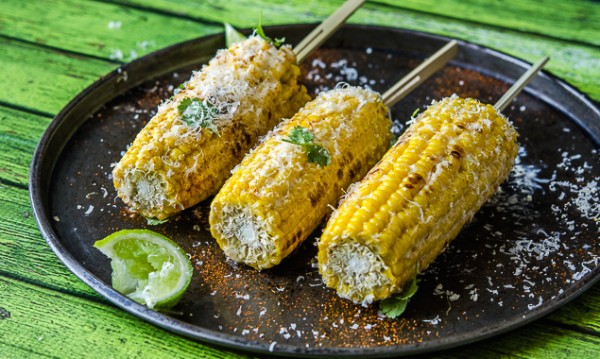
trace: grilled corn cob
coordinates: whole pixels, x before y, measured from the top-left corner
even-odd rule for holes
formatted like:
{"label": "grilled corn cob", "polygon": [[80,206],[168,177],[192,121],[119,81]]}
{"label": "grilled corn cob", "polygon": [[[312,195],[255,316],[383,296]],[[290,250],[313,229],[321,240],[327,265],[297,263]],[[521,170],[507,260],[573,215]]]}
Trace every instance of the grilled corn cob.
{"label": "grilled corn cob", "polygon": [[291,116],[310,99],[305,88],[298,81],[300,71],[294,54],[289,46],[278,48],[258,36],[252,36],[247,39],[219,52],[201,71],[195,73],[180,92],[160,106],[157,113],[141,131],[113,171],[114,185],[123,201],[143,216],[164,219],[215,194],[229,176],[231,170],[255,144],[260,136],[264,135],[283,118]]}
{"label": "grilled corn cob", "polygon": [[464,99],[454,96],[433,104],[421,114],[365,178],[351,188],[339,207],[332,215],[320,239],[318,254],[319,269],[327,286],[337,289],[339,296],[364,305],[385,298],[401,290],[419,272],[427,268],[474,215],[508,176],[517,154],[517,133],[507,119],[490,105],[485,105],[473,99]]}
{"label": "grilled corn cob", "polygon": [[348,185],[362,177],[386,151],[392,138],[388,110],[377,93],[356,87],[346,87],[319,94],[317,98],[306,105],[292,118],[283,122],[243,160],[212,202],[209,219],[212,234],[227,256],[236,261],[245,263],[257,269],[269,268],[277,264],[290,253],[313,231]]}

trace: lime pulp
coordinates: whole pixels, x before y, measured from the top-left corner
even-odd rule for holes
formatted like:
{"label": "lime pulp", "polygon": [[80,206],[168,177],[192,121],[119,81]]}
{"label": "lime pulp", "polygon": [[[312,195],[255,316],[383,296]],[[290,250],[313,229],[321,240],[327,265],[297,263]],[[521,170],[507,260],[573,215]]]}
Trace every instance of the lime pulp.
{"label": "lime pulp", "polygon": [[169,309],[179,301],[190,285],[193,269],[190,259],[180,246],[165,236],[149,230],[141,229],[137,230],[122,230],[114,233],[101,240],[95,242],[94,246],[111,259],[112,273],[112,285],[114,289],[149,308],[160,310]]}

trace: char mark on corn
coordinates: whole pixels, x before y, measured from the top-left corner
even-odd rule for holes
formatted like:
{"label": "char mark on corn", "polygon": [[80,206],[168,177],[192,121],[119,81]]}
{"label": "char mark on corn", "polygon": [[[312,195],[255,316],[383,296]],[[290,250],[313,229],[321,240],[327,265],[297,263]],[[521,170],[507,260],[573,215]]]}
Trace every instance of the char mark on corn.
{"label": "char mark on corn", "polygon": [[245,263],[257,269],[269,268],[276,265],[302,243],[330,211],[329,206],[334,205],[345,188],[362,177],[386,151],[392,138],[388,110],[376,93],[356,87],[345,87],[322,93],[304,107],[292,118],[283,122],[260,143],[243,161],[212,202],[209,219],[212,233],[227,256],[236,261]]}
{"label": "char mark on corn", "polygon": [[157,113],[141,131],[113,171],[113,182],[120,198],[132,209],[147,217],[164,219],[215,194],[229,176],[231,170],[256,143],[259,137],[264,135],[282,119],[291,116],[310,99],[305,88],[299,82],[300,71],[294,54],[289,46],[276,47],[256,35],[217,53],[212,60],[185,83],[180,91],[160,106]]}
{"label": "char mark on corn", "polygon": [[425,270],[469,221],[508,176],[517,154],[517,133],[507,119],[490,105],[485,105],[473,99],[464,99],[453,96],[432,104],[407,130],[364,179],[352,188],[337,210],[332,215],[320,239],[318,257],[320,271],[327,285],[335,289],[339,295],[356,303],[368,304],[374,301],[384,299],[401,290],[419,272]]}

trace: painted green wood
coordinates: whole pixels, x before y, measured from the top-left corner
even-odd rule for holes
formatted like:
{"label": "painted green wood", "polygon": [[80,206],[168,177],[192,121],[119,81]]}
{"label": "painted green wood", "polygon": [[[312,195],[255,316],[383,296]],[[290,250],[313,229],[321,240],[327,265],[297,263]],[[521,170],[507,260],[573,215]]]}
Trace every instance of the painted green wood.
{"label": "painted green wood", "polygon": [[36,0],[32,1],[4,0],[0,3],[0,34],[66,50],[122,61],[129,61],[134,58],[174,43],[222,30],[220,26],[209,25],[144,11],[139,11],[118,5],[98,2],[74,0],[61,1],[55,0]]}
{"label": "painted green wood", "polygon": [[587,335],[568,329],[550,326],[543,322],[535,322],[535,323],[495,338],[489,339],[477,344],[434,356],[441,358],[477,359],[486,358],[521,358],[544,359],[548,358],[557,359],[584,359],[597,358],[600,354],[600,337],[593,335]]}
{"label": "painted green wood", "polygon": [[0,348],[2,348],[2,357],[13,356],[25,352],[56,357],[86,358],[247,358],[247,356],[217,349],[181,337],[142,321],[110,305],[101,304],[93,301],[66,295],[50,290],[0,276],[0,306],[10,313],[10,317],[0,321]]}
{"label": "painted green wood", "polygon": [[[136,6],[115,4],[126,0],[96,2],[31,0],[26,2],[7,0],[0,3],[0,71],[0,102],[51,114],[56,113],[77,93],[117,65],[112,58],[120,49],[126,62],[132,50],[140,54],[203,34],[221,31],[219,26],[201,22],[205,20],[216,22],[228,21],[238,26],[253,26],[261,10],[265,24],[316,22],[326,17],[340,2],[274,0],[261,4],[258,0],[173,2],[164,0],[128,0]],[[187,340],[149,325],[108,304],[66,269],[54,255],[43,240],[32,216],[25,184],[33,147],[50,119],[0,106],[0,306],[11,311],[11,318],[0,320],[0,356],[10,358],[35,357],[151,357],[159,356],[180,357],[232,357],[228,353]],[[550,70],[600,100],[600,55],[598,47],[598,3],[579,1],[561,3],[544,1],[535,6],[532,1],[506,0],[502,1],[452,0],[433,4],[432,0],[370,0],[350,22],[392,26],[436,33],[487,45],[533,61],[546,52],[552,56]],[[600,356],[600,285],[544,319],[500,337],[436,355],[443,358],[519,357],[526,358],[564,357],[583,358]],[[178,18],[167,13],[182,13]]]}
{"label": "painted green wood", "polygon": [[[4,293],[0,306],[10,313],[10,317],[0,321],[0,326],[5,334],[0,337],[0,343],[10,356],[12,349],[60,357],[64,355],[65,343],[68,343],[69,357],[103,358],[108,357],[197,357],[233,358],[246,356],[223,351],[187,340],[144,322],[112,306],[68,295],[0,276],[0,292]],[[550,326],[543,322],[538,322],[508,334],[467,347],[453,350],[436,356],[442,358],[518,357],[523,358],[588,358],[599,353],[600,337],[585,335],[570,330]]]}
{"label": "painted green wood", "polygon": [[[530,34],[486,24],[466,23],[459,19],[445,18],[398,7],[392,10],[377,3],[368,3],[351,18],[349,22],[377,25],[384,25],[434,33],[486,45],[532,62],[547,54],[553,58],[545,68],[576,86],[596,100],[600,100],[600,48],[558,40],[541,35]],[[182,29],[168,22],[157,24],[135,20],[149,16],[148,12],[135,8],[121,8],[111,5],[108,9],[95,7],[100,4],[87,2],[67,3],[68,7],[75,9],[67,13],[69,21],[64,21],[60,12],[64,10],[62,1],[56,4],[56,13],[50,9],[52,16],[37,18],[26,14],[41,6],[39,0],[28,2],[23,16],[6,15],[4,28],[10,35],[30,41],[37,41],[31,36],[45,28],[53,29],[45,39],[52,42],[54,38],[61,39],[48,44],[74,51],[81,51],[96,56],[111,57],[107,47],[123,51],[126,61],[131,50],[140,54],[145,52],[135,50],[136,43],[152,41],[159,47],[179,42],[205,33],[221,31],[219,26],[194,25],[207,31],[190,34],[186,27]],[[218,7],[214,1],[181,2],[165,0],[121,0],[129,3],[162,11],[166,11],[216,22],[227,21],[242,27],[250,27],[256,24],[258,17],[262,12],[265,24],[312,22],[319,21],[336,9],[337,2],[310,1],[304,4],[278,0],[267,6],[257,6],[256,0],[247,0],[232,2],[219,2]],[[125,31],[127,24],[124,19],[120,29],[108,29],[108,25],[98,25],[97,14],[100,10],[108,12],[103,22],[121,13],[131,14],[131,31]],[[2,3],[0,13],[19,14],[23,3],[13,0]],[[73,31],[78,32],[83,25],[96,46],[86,46],[89,37],[74,36]],[[596,33],[595,27],[590,27],[589,36],[583,36],[578,41],[586,41]],[[562,23],[566,23],[580,12],[572,13],[567,12]],[[100,46],[97,39],[105,39],[110,45]],[[589,20],[594,24],[596,11],[588,11],[592,14]],[[556,13],[553,7],[547,7],[545,12]],[[172,19],[175,23],[189,21],[182,19]],[[600,5],[587,5],[592,9],[597,9]],[[582,1],[576,8],[585,8]],[[168,38],[157,34],[168,33]],[[86,25],[91,20],[92,26]],[[531,2],[526,3],[532,8]]]}
{"label": "painted green wood", "polygon": [[[442,19],[438,16],[398,8],[393,11],[386,7],[369,2],[350,18],[349,22],[376,25],[382,25],[434,33],[484,45],[532,62],[536,61],[544,55],[550,55],[552,58],[546,69],[576,86],[596,100],[600,100],[600,47],[576,44],[565,41],[559,41],[542,35],[530,34],[485,24],[467,23],[459,19],[447,18]],[[215,1],[178,2],[174,0],[120,0],[129,3],[133,3],[142,6],[218,22],[226,21],[241,27],[251,27],[256,25],[257,19],[262,12],[264,24],[302,23],[320,21],[336,9],[339,2],[320,1],[302,2],[294,2],[283,0],[275,0],[272,4],[260,6],[253,0],[246,0],[231,2]],[[429,7],[435,7],[439,2],[431,0]],[[594,31],[590,30],[589,36],[583,36],[583,40],[594,35]],[[570,19],[567,15],[562,23],[568,23]],[[600,5],[587,5],[596,8]],[[586,8],[581,1],[580,7]],[[517,19],[519,14],[513,14]],[[529,6],[533,7],[533,0]],[[587,69],[587,73],[580,70]]]}
{"label": "painted green wood", "polygon": [[36,352],[32,352],[31,350],[24,349],[15,345],[10,343],[3,344],[3,350],[2,354],[4,359],[11,359],[36,358],[53,358],[43,353]]}
{"label": "painted green wood", "polygon": [[[55,255],[42,237],[32,213],[27,190],[7,185],[0,185],[0,273],[41,285],[88,298],[94,298],[99,301],[107,302],[69,271]],[[0,295],[0,307],[2,300]]]}
{"label": "painted green wood", "polygon": [[108,62],[60,52],[37,47],[33,45],[0,38],[0,48],[2,49],[0,57],[0,68],[2,72],[0,79],[0,101],[11,104],[53,114],[58,112],[62,108],[76,95],[104,74],[118,66]]}
{"label": "painted green wood", "polygon": [[576,299],[572,302],[549,315],[547,319],[557,322],[568,325],[575,328],[579,328],[594,332],[600,334],[600,284],[597,284],[580,297]]}
{"label": "painted green wood", "polygon": [[543,36],[550,36],[566,40],[572,40],[591,44],[600,45],[600,3],[587,0],[566,1],[562,0],[448,0],[441,1],[431,0],[377,0],[376,3],[387,4],[391,6],[440,16],[440,21],[449,18],[483,24],[493,25],[502,28],[534,33]]}
{"label": "painted green wood", "polygon": [[[592,44],[600,44],[600,38],[593,34],[600,31],[600,5],[583,0],[573,1],[547,0],[543,1],[531,0],[467,0],[447,0],[443,1],[431,0],[378,0],[367,2],[354,18],[361,18],[360,13],[365,11],[394,12],[409,10],[414,13],[439,15],[437,21],[442,22],[448,18],[480,24],[492,25],[501,28],[513,29],[566,39],[586,42]],[[319,21],[330,13],[344,1],[340,0],[332,1],[308,0],[295,2],[284,0],[274,0],[262,1],[259,6],[257,1],[249,0],[224,2],[219,0],[199,0],[182,2],[177,0],[117,0],[123,3],[131,3],[200,19],[207,19],[218,22],[223,21],[220,14],[224,12],[231,16],[231,21],[246,26],[252,26],[262,11],[265,21],[272,21],[271,16],[276,14],[277,22]]]}
{"label": "painted green wood", "polygon": [[[21,278],[34,283],[66,293],[93,299],[100,302],[106,302],[73,275],[63,265],[54,255],[41,237],[33,219],[30,214],[26,190],[5,187],[0,190],[0,217],[4,219],[0,223],[0,258],[4,259],[0,266],[0,273],[5,273],[13,277]],[[600,333],[600,287],[597,286],[571,304],[562,308],[550,316],[548,320],[578,327],[587,331],[595,331]]]}
{"label": "painted green wood", "polygon": [[30,114],[0,106],[0,183],[8,181],[12,183],[16,183],[22,186],[27,186],[28,178],[28,172],[32,154],[43,132],[50,122],[50,118]]}

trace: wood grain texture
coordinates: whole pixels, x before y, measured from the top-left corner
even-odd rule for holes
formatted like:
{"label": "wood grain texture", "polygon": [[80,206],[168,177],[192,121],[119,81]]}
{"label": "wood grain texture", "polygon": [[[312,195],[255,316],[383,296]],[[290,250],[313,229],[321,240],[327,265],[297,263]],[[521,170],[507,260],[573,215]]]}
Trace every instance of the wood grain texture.
{"label": "wood grain texture", "polygon": [[557,322],[575,329],[579,329],[588,333],[596,333],[600,337],[600,286],[596,285],[580,297],[576,299],[572,302],[562,307],[558,310],[552,313],[547,317],[549,320]]}
{"label": "wood grain texture", "polygon": [[[22,10],[21,2],[10,0],[0,3],[0,24],[4,23],[0,30],[17,38],[109,59],[121,51],[124,62],[131,59],[132,51],[138,56],[159,48],[206,34],[222,31],[221,23],[226,21],[240,27],[254,27],[261,12],[264,23],[269,25],[320,21],[334,11],[341,2],[311,0],[304,2],[274,0],[258,5],[255,0],[228,1],[120,0],[121,5],[57,1],[49,11],[50,15],[32,18],[28,13],[43,5],[41,0],[33,0]],[[590,6],[588,1],[568,2],[575,4],[572,10],[563,11],[563,6],[556,2],[543,7],[546,18],[534,14],[538,2],[513,0],[506,9],[497,16],[479,3],[456,5],[460,8],[469,7],[476,10],[474,15],[467,11],[449,11],[457,1],[450,3],[431,1],[402,3],[389,1],[384,6],[377,2],[368,2],[350,18],[349,23],[389,26],[433,33],[481,44],[533,62],[545,55],[552,56],[546,69],[576,86],[596,100],[600,100],[600,49],[595,43],[600,36],[597,23],[600,5]],[[572,29],[568,39],[578,38],[579,42],[570,42],[553,33],[556,29],[567,28],[570,23],[580,23],[584,19],[585,35]],[[511,28],[507,25],[499,26],[500,20],[508,17],[519,23],[531,22],[537,23],[536,31]],[[437,9],[440,2],[447,16],[440,17],[441,10],[416,11],[415,9]],[[83,25],[86,29],[86,37],[74,36]],[[40,30],[53,29],[48,36],[39,37]],[[121,24],[119,28],[109,29],[109,22]],[[548,36],[543,28],[549,21],[554,25],[548,27]],[[99,12],[105,14],[100,21],[96,15]],[[583,9],[588,9],[586,16],[582,17]],[[179,18],[171,18],[166,15],[170,13]],[[152,45],[139,48],[141,43]],[[481,20],[473,22],[474,16]],[[495,7],[502,7],[493,1]]]}
{"label": "wood grain texture", "polygon": [[[36,144],[52,117],[83,89],[121,63],[163,47],[196,37],[222,31],[221,22],[226,21],[238,27],[254,27],[261,12],[264,25],[317,22],[329,15],[343,1],[299,0],[198,0],[182,2],[175,0],[110,0],[90,1],[68,0],[0,1],[0,182],[0,307],[10,312],[10,318],[0,319],[0,358],[47,357],[165,357],[238,358],[246,356],[185,339],[144,322],[114,307],[79,280],[57,259],[41,236],[31,212],[27,183],[30,161]],[[579,88],[595,100],[600,101],[600,1],[469,0],[371,0],[350,19],[351,23],[390,26],[434,33],[486,45],[532,62],[546,54],[552,57],[547,69]],[[535,323],[493,339],[436,354],[440,358],[588,358],[600,356],[600,286],[596,285],[577,299]]]}
{"label": "wood grain texture", "polygon": [[0,38],[0,47],[2,51],[0,58],[0,68],[2,68],[2,75],[0,79],[0,101],[6,103],[52,114],[56,113],[62,108],[76,95],[100,77],[117,66],[105,61],[93,59],[38,47],[34,45]]}
{"label": "wood grain texture", "polygon": [[[600,7],[590,6],[590,1],[562,1],[556,0],[534,1],[512,0],[495,1],[483,0],[447,0],[443,1],[425,0],[374,0],[366,3],[353,18],[354,22],[366,17],[361,13],[409,11],[413,13],[435,15],[440,23],[450,18],[463,22],[468,21],[470,25],[488,25],[503,29],[508,29],[592,44],[600,44],[600,39],[591,35],[600,30]],[[184,3],[176,0],[113,0],[125,4],[134,4],[143,8],[151,8],[201,20],[206,19],[216,22],[223,22],[222,13],[229,16],[227,21],[242,26],[254,26],[261,12],[266,23],[295,23],[299,21],[320,21],[342,4],[343,0],[328,1],[312,0],[297,2],[282,0],[272,0],[262,1],[258,7],[256,1],[246,0],[225,2],[218,0],[188,1]]]}
{"label": "wood grain texture", "polygon": [[[142,321],[112,306],[70,296],[65,296],[61,293],[6,278],[0,277],[0,291],[3,295],[0,304],[6,311],[10,312],[10,317],[0,321],[2,356],[17,357],[24,352],[38,356],[82,358],[152,358],[156,357],[183,358],[187,357],[204,358],[243,358],[247,356],[217,349],[181,337]],[[68,353],[65,353],[65,345],[68,345]]]}
{"label": "wood grain texture", "polygon": [[89,1],[69,0],[37,0],[31,1],[3,0],[0,6],[0,34],[44,45],[67,50],[78,53],[101,57],[121,62],[126,62],[155,50],[162,48],[168,45],[223,30],[221,27],[163,15],[151,12],[138,11],[120,5]]}
{"label": "wood grain texture", "polygon": [[378,0],[374,3],[385,4],[398,8],[409,9],[416,12],[439,15],[440,19],[450,18],[473,23],[490,25],[500,28],[532,33],[542,36],[591,44],[600,45],[600,37],[594,35],[600,33],[600,6],[591,6],[590,1],[573,1],[551,0],[532,1],[514,0],[453,0],[437,1],[433,7],[431,0]]}
{"label": "wood grain texture", "polygon": [[[65,343],[68,343],[69,357],[103,358],[110,357],[157,357],[182,358],[191,356],[203,358],[241,358],[247,355],[225,351],[185,339],[144,322],[112,306],[72,296],[12,279],[0,277],[0,292],[4,293],[1,305],[11,316],[1,321],[0,326],[4,335],[0,337],[0,345],[9,357],[15,357],[24,352],[38,356],[64,357]],[[440,353],[434,357],[445,358],[517,357],[528,358],[588,358],[593,356],[600,344],[600,337],[586,336],[569,329],[550,326],[543,320],[516,331],[466,347]]]}
{"label": "wood grain texture", "polygon": [[23,186],[27,186],[29,167],[32,155],[41,135],[50,122],[50,119],[41,116],[25,113],[14,109],[6,108],[0,106],[0,183],[10,182]]}
{"label": "wood grain texture", "polygon": [[32,214],[27,190],[3,184],[0,188],[0,219],[0,259],[0,273],[11,277],[18,278],[47,287],[61,290],[69,294],[95,298],[101,301],[106,301],[97,294],[72,274],[56,257],[42,237]]}
{"label": "wood grain texture", "polygon": [[[500,14],[490,11],[487,5],[465,3],[458,8],[478,9],[473,15],[468,11],[454,10],[459,1],[445,2],[431,1],[407,2],[387,1],[393,8],[382,6],[377,2],[368,2],[349,19],[349,23],[389,26],[433,33],[484,45],[534,63],[546,54],[552,58],[546,69],[576,86],[596,100],[600,100],[600,48],[594,45],[600,37],[598,27],[600,5],[590,6],[588,1],[569,2],[569,6],[575,2],[574,10],[564,12],[562,3],[556,2],[546,5],[544,12],[553,15],[545,18],[534,10],[540,5],[534,1],[493,2],[495,7],[507,6]],[[121,2],[170,13],[218,22],[226,21],[240,27],[254,27],[261,13],[265,24],[278,24],[312,22],[321,21],[338,7],[341,2],[321,1],[292,2],[283,0],[271,0],[258,7],[253,0],[224,2],[216,0],[181,3],[175,0],[118,0]],[[582,13],[586,13],[585,34],[575,31],[571,31],[570,38],[583,39],[584,44],[561,41],[547,35],[557,29],[568,27],[576,19],[580,19]],[[496,26],[508,17],[519,22],[537,22],[536,31],[531,33],[505,26]],[[581,72],[582,67],[591,72],[586,75]],[[441,18],[437,13],[452,14]],[[594,38],[587,46],[588,38]],[[488,14],[483,19],[481,13]],[[473,23],[472,18],[480,19]],[[528,11],[520,11],[525,7]],[[428,9],[417,11],[413,9]]]}

